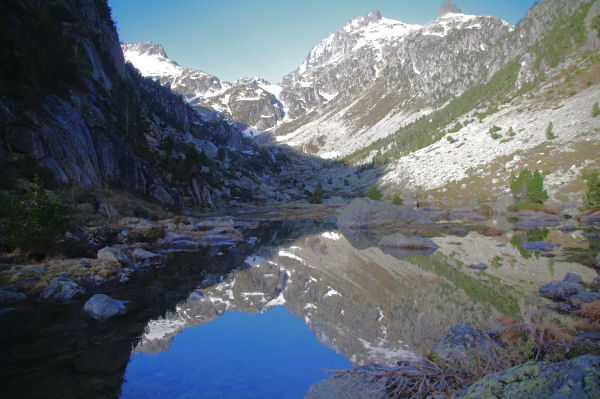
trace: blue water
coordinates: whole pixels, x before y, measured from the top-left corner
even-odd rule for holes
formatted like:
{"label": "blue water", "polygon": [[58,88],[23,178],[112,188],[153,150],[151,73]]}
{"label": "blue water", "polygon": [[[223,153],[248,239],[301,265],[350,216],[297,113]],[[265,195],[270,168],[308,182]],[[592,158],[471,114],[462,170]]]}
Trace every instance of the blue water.
{"label": "blue water", "polygon": [[168,351],[153,355],[138,353],[131,356],[125,375],[125,382],[122,387],[122,398],[302,398],[312,384],[327,377],[320,369],[346,369],[351,367],[350,362],[318,341],[302,320],[291,315],[282,307],[277,307],[264,314],[246,314],[236,311],[227,312],[221,317],[209,323],[189,328],[175,337]]}

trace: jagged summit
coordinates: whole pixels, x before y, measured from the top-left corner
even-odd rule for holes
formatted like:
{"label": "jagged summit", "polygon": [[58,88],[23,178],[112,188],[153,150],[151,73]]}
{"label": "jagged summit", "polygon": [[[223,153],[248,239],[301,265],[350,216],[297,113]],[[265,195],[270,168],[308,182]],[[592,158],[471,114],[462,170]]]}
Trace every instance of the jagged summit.
{"label": "jagged summit", "polygon": [[382,19],[382,16],[379,10],[373,10],[367,15],[365,19],[370,22],[378,21]]}
{"label": "jagged summit", "polygon": [[460,9],[450,0],[447,0],[441,5],[440,10],[438,17],[441,17],[447,14],[457,14],[461,13]]}

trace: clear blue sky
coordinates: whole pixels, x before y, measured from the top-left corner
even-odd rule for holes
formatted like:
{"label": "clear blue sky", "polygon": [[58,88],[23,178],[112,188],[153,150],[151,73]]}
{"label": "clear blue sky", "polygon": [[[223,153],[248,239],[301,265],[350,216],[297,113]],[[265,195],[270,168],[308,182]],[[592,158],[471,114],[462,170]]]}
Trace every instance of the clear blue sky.
{"label": "clear blue sky", "polygon": [[[376,0],[370,1],[348,0],[114,0],[108,0],[121,40],[126,42],[151,41],[160,43],[164,46],[168,56],[183,66],[202,70],[228,82],[243,77],[259,76],[277,84],[284,75],[296,69],[314,45],[343,26],[346,21],[357,15],[365,15],[374,9],[379,9],[384,17],[415,24],[423,24],[436,17],[443,0]],[[483,14],[492,15],[516,24],[533,4],[535,0],[455,0],[455,4],[465,13],[477,15]]]}

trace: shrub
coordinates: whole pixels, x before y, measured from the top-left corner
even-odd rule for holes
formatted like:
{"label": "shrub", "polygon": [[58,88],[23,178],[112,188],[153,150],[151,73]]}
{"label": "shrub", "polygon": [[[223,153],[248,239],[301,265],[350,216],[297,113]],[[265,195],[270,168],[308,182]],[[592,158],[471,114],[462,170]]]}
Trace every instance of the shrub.
{"label": "shrub", "polygon": [[549,123],[546,130],[546,135],[547,139],[551,140],[556,138],[557,137],[553,132],[553,126],[552,122],[549,122]]}
{"label": "shrub", "polygon": [[67,207],[55,197],[51,197],[47,194],[37,174],[21,200],[9,194],[0,197],[0,229],[2,233],[3,243],[9,250],[18,248],[28,256],[40,256],[44,255],[54,248],[58,240],[63,239],[68,223],[66,212]]}
{"label": "shrub", "polygon": [[543,176],[537,169],[533,174],[529,169],[524,169],[517,178],[513,172],[511,175],[511,181],[510,186],[511,190],[516,197],[520,199],[526,199],[535,203],[543,203],[544,200],[548,199],[547,191],[543,189]]}
{"label": "shrub", "polygon": [[312,194],[310,201],[311,204],[321,204],[323,196],[322,195],[322,187],[320,183],[318,183],[315,188],[313,193]]}
{"label": "shrub", "polygon": [[600,114],[600,106],[598,102],[597,102],[593,104],[592,111],[592,116],[595,117],[599,116]]}
{"label": "shrub", "polygon": [[447,137],[446,135],[447,140],[452,144],[456,143],[457,141],[457,140],[453,138],[454,137],[448,135]]}
{"label": "shrub", "polygon": [[383,196],[382,195],[377,189],[375,185],[372,185],[369,190],[368,193],[368,198],[372,200],[377,200],[375,201],[381,200]]}
{"label": "shrub", "polygon": [[514,137],[516,134],[513,129],[514,128],[510,127],[508,132],[509,136]]}
{"label": "shrub", "polygon": [[584,171],[583,176],[584,180],[586,180],[588,189],[585,198],[585,205],[591,208],[596,208],[600,207],[600,178],[598,170],[592,171]]}
{"label": "shrub", "polygon": [[404,201],[401,197],[399,193],[395,193],[393,196],[392,201],[393,204],[398,205],[402,205]]}

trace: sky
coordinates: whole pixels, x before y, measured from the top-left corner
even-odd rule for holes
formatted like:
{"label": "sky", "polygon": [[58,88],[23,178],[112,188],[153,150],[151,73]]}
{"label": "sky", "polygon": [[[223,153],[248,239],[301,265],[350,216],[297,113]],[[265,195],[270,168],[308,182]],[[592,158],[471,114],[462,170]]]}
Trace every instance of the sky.
{"label": "sky", "polygon": [[[383,17],[398,20],[412,24],[424,24],[437,17],[442,0],[301,0],[297,1],[287,0],[108,0],[122,42],[150,41],[162,44],[168,56],[182,66],[202,70],[225,81],[232,81],[244,77],[261,77],[273,83],[279,83],[283,76],[295,70],[302,62],[313,46],[342,27],[353,16],[366,15],[373,10],[380,10]],[[454,0],[455,4],[466,14],[481,15],[491,15],[516,24],[533,4],[535,0]]]}

